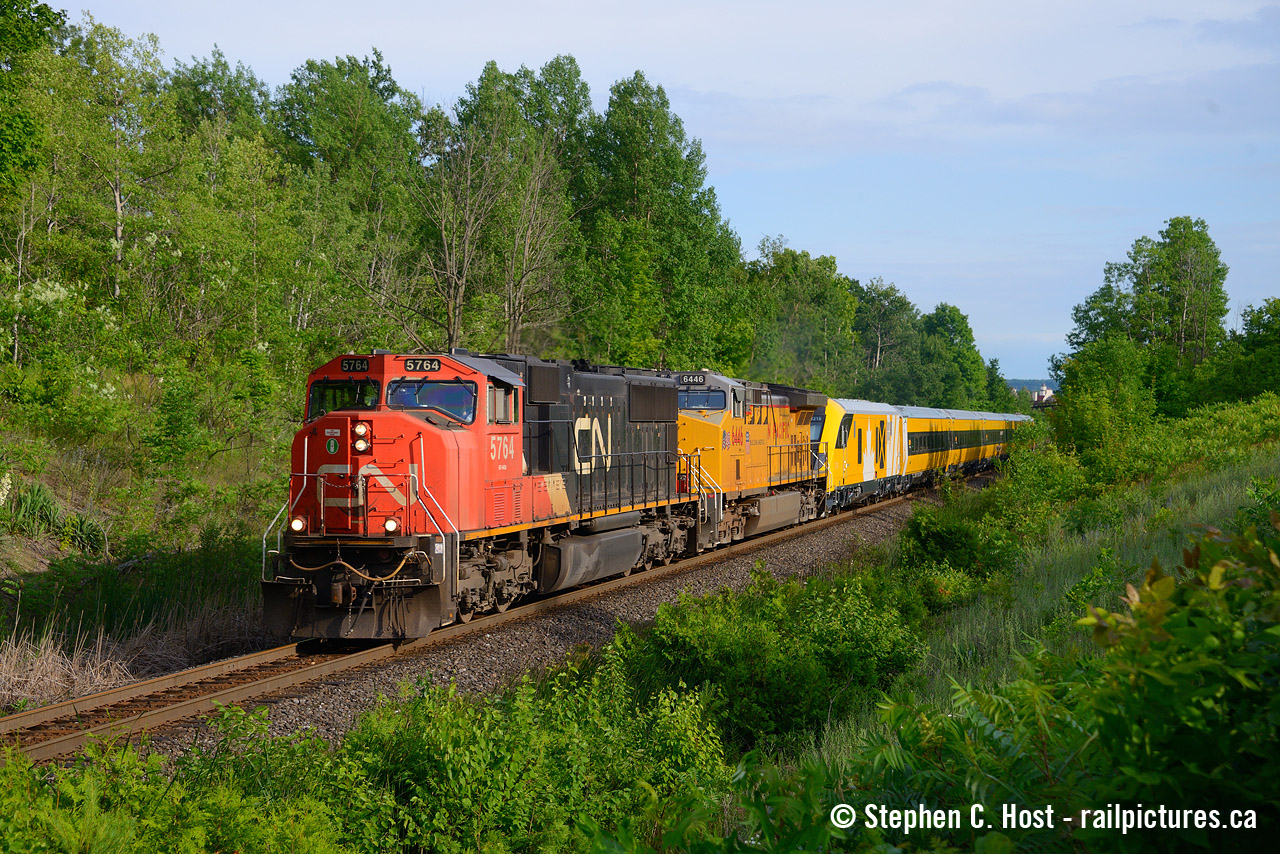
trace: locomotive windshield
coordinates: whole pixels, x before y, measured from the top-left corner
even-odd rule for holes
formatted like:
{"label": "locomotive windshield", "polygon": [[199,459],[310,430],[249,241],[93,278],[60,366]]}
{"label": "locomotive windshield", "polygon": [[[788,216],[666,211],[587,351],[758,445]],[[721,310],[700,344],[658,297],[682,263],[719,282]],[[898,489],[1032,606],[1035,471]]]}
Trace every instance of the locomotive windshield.
{"label": "locomotive windshield", "polygon": [[474,422],[477,395],[475,382],[400,379],[392,381],[388,387],[386,403],[392,407],[404,409],[427,409],[439,411],[456,420],[465,423]]}
{"label": "locomotive windshield", "polygon": [[679,390],[678,395],[678,407],[682,410],[724,410],[726,403],[725,391],[718,389],[710,389],[708,390]]}
{"label": "locomotive windshield", "polygon": [[311,387],[307,407],[307,421],[316,418],[328,412],[346,409],[371,409],[377,404],[379,396],[379,383],[368,378],[358,380],[323,380],[314,382]]}

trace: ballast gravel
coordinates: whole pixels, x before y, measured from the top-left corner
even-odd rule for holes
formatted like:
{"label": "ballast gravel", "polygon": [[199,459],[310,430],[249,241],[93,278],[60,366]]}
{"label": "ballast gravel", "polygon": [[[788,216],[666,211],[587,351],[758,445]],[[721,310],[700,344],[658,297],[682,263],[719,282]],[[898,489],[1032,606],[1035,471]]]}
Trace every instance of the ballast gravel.
{"label": "ballast gravel", "polygon": [[[280,736],[310,729],[333,744],[383,697],[398,697],[404,685],[427,681],[444,687],[453,682],[461,692],[489,692],[525,674],[563,663],[568,655],[587,646],[597,648],[612,639],[617,621],[639,626],[652,621],[660,604],[676,601],[682,592],[697,596],[728,588],[738,592],[746,587],[757,560],[779,579],[807,574],[825,565],[846,560],[859,545],[873,546],[892,536],[911,515],[914,498],[774,545],[663,577],[649,584],[638,584],[438,644],[419,652],[347,672],[253,702],[252,706],[268,706],[269,733]],[[181,724],[151,734],[150,751],[177,756],[196,744],[207,744],[212,735],[202,722]]]}

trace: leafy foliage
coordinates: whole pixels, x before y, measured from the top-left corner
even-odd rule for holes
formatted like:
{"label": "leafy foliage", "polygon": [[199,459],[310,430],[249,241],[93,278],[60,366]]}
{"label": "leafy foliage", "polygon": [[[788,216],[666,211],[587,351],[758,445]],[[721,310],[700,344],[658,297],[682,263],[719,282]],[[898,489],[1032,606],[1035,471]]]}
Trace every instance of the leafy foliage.
{"label": "leafy foliage", "polygon": [[1253,804],[1274,814],[1277,788],[1275,760],[1280,743],[1280,700],[1273,689],[1280,676],[1280,514],[1272,514],[1273,528],[1264,536],[1252,529],[1234,539],[1212,531],[1185,552],[1181,576],[1166,575],[1154,564],[1141,588],[1129,590],[1127,615],[1093,607],[1081,623],[1093,628],[1095,639],[1108,650],[1089,703],[1098,721],[1099,742],[1114,762],[1115,775],[1107,781],[1108,794],[1120,799],[1162,803],[1187,802],[1229,810]]}
{"label": "leafy foliage", "polygon": [[17,183],[22,172],[34,165],[42,136],[48,130],[40,127],[40,119],[23,100],[20,86],[15,85],[15,69],[20,67],[26,55],[51,42],[54,32],[65,23],[65,12],[56,11],[47,5],[29,0],[6,0],[0,7],[0,191]]}
{"label": "leafy foliage", "polygon": [[[1052,654],[1040,647],[1022,661],[1018,679],[988,692],[955,685],[951,705],[945,710],[901,696],[880,704],[882,726],[867,733],[854,752],[839,763],[806,762],[791,772],[753,768],[749,759],[738,772],[733,800],[741,821],[726,832],[715,821],[719,805],[691,804],[683,821],[663,827],[663,850],[707,851],[800,850],[885,851],[888,844],[922,850],[1098,849],[1136,851],[1256,845],[1258,831],[1226,830],[1231,810],[1255,812],[1257,828],[1280,818],[1275,772],[1280,746],[1276,693],[1280,610],[1280,512],[1265,539],[1250,532],[1232,539],[1211,531],[1187,551],[1181,576],[1167,576],[1154,566],[1140,590],[1131,588],[1127,614],[1092,607],[1080,623],[1092,627],[1104,653],[1098,659]],[[1183,818],[1178,829],[1125,834],[1080,821],[1081,810],[1110,804],[1217,810],[1218,829],[1202,828]],[[870,830],[861,822],[843,833],[832,828],[829,810],[837,803],[898,808],[958,809],[961,827],[930,831]],[[625,824],[616,833],[596,828],[597,851],[654,851]],[[1054,809],[1055,822],[1023,827],[1002,822],[1007,806],[1031,810]],[[972,804],[980,805],[989,827],[972,827],[967,820]]]}
{"label": "leafy foliage", "polygon": [[[238,850],[246,851],[543,850],[583,849],[586,841],[577,823],[582,818],[613,825],[651,804],[679,804],[717,795],[729,784],[716,731],[703,719],[697,694],[663,693],[638,706],[615,658],[608,657],[593,674],[565,671],[542,688],[527,680],[490,699],[474,700],[443,689],[421,687],[415,695],[369,713],[336,751],[313,736],[268,738],[265,712],[226,708],[213,718],[215,740],[180,757],[167,769],[158,753],[144,758],[128,747],[91,747],[82,763],[49,773],[9,749],[0,772],[0,823],[9,850],[43,851],[51,839],[68,850],[171,851]],[[658,807],[652,820],[664,821],[675,816]]]}
{"label": "leafy foliage", "polygon": [[1115,466],[1124,465],[1123,449],[1130,447],[1134,436],[1149,425],[1154,414],[1154,402],[1149,388],[1144,384],[1147,362],[1145,354],[1128,338],[1109,336],[1099,341],[1090,343],[1064,363],[1060,402],[1054,413],[1053,423],[1059,445],[1078,454],[1084,467],[1102,474],[1109,483],[1122,478]]}
{"label": "leafy foliage", "polygon": [[696,599],[683,597],[677,606],[661,605],[652,627],[640,635],[621,627],[618,634],[634,679],[649,692],[663,691],[682,683],[705,687],[709,702],[729,741],[743,750],[806,737],[822,723],[843,715],[856,703],[920,660],[922,649],[917,634],[896,609],[868,593],[857,578],[841,577],[781,583],[758,565],[748,588],[741,594],[726,592]]}
{"label": "leafy foliage", "polygon": [[668,689],[637,707],[615,651],[606,653],[601,668],[580,678],[571,670],[563,672],[541,690],[527,679],[493,700],[469,700],[448,690],[425,688],[407,703],[387,707],[369,715],[349,737],[343,751],[396,803],[393,834],[407,847],[437,850],[463,850],[496,846],[514,850],[573,847],[574,819],[586,815],[611,823],[636,812],[653,797],[663,804],[718,790],[727,782],[718,736],[701,715],[697,694],[678,695]]}

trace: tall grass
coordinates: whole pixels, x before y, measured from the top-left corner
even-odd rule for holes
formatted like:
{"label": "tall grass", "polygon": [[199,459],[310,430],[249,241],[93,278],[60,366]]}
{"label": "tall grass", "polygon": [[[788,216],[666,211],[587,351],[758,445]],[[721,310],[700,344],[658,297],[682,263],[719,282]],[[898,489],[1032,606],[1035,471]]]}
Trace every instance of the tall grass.
{"label": "tall grass", "polygon": [[[1020,571],[997,581],[981,596],[935,616],[927,634],[929,647],[922,666],[896,680],[890,694],[912,693],[919,701],[945,709],[951,705],[955,683],[988,691],[1016,677],[1019,659],[1037,642],[1061,653],[1070,649],[1089,656],[1096,651],[1087,632],[1073,626],[1086,603],[1115,609],[1126,583],[1139,584],[1154,557],[1168,571],[1179,565],[1188,538],[1204,526],[1229,527],[1240,507],[1250,503],[1251,483],[1280,476],[1280,458],[1273,443],[1251,449],[1240,461],[1210,472],[1202,469],[1176,483],[1150,486],[1133,485],[1107,497],[1082,513],[1077,509],[1051,518],[1029,547]],[[830,727],[820,739],[820,752],[827,757],[848,755],[863,731],[880,727],[875,709],[863,709]],[[958,502],[977,501],[978,496],[959,496]]]}
{"label": "tall grass", "polygon": [[[0,614],[8,638],[0,639],[0,660],[15,669],[0,671],[6,703],[36,705],[51,701],[51,697],[76,696],[99,682],[66,678],[57,681],[52,693],[17,675],[24,665],[41,672],[80,667],[59,662],[93,661],[99,670],[110,657],[118,670],[140,677],[161,674],[261,648],[270,639],[262,627],[256,542],[242,534],[218,532],[190,551],[154,551],[117,563],[71,555],[54,561],[46,571],[12,575],[4,580]],[[86,650],[96,651],[86,659]]]}
{"label": "tall grass", "polygon": [[48,627],[40,633],[14,631],[0,643],[0,715],[87,695],[127,683],[136,677],[122,661],[126,657],[101,631],[92,637],[82,634],[69,641]]}
{"label": "tall grass", "polygon": [[123,636],[141,631],[149,625],[167,623],[170,616],[193,616],[201,610],[231,606],[248,609],[256,597],[259,572],[258,545],[242,532],[212,532],[199,545],[188,550],[153,550],[122,561],[86,559],[83,555],[70,555],[54,560],[45,572],[23,574],[17,577],[19,601],[11,604],[6,615],[12,623],[38,627],[51,620],[64,618],[90,632],[100,628],[112,635]]}

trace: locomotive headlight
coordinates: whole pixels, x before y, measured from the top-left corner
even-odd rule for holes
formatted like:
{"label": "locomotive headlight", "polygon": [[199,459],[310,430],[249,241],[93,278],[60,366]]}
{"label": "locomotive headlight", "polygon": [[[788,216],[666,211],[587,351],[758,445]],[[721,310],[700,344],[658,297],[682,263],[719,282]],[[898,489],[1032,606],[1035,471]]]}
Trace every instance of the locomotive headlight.
{"label": "locomotive headlight", "polygon": [[359,422],[354,426],[353,431],[357,437],[363,437],[367,435],[369,431],[368,425],[362,422]]}
{"label": "locomotive headlight", "polygon": [[395,518],[387,518],[384,523],[385,530],[389,533],[393,533],[398,530],[399,524]]}
{"label": "locomotive headlight", "polygon": [[306,521],[304,517],[299,516],[291,519],[289,524],[291,529],[295,532],[302,532],[306,527]]}
{"label": "locomotive headlight", "polygon": [[364,452],[368,450],[369,446],[368,441],[362,438],[357,438],[354,443],[354,449],[358,452]]}

